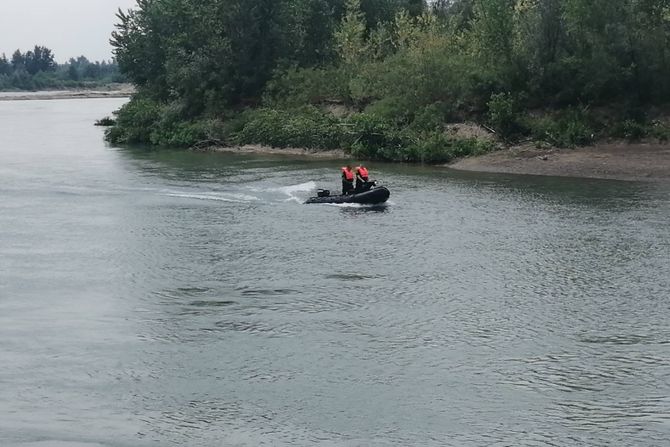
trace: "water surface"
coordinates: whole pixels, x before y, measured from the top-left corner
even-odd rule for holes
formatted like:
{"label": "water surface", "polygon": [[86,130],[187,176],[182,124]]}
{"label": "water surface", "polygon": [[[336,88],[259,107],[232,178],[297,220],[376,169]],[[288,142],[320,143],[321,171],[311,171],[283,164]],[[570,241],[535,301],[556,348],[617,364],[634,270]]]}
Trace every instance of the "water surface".
{"label": "water surface", "polygon": [[461,173],[438,168],[370,163],[372,176],[384,181],[393,193],[389,205],[381,207],[301,205],[317,187],[337,188],[339,162],[263,155],[204,154],[109,147],[93,122],[123,104],[123,99],[0,102],[0,440],[2,446],[211,446],[215,445],[430,446],[667,445],[670,441],[670,204],[667,185]]}

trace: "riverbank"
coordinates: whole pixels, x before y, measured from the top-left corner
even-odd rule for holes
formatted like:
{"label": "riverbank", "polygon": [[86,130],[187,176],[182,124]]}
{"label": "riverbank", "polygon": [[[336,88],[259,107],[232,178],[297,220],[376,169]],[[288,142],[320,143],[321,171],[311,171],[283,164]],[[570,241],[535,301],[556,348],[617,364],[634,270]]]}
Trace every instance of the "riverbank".
{"label": "riverbank", "polygon": [[[631,181],[659,181],[670,182],[670,144],[617,142],[619,143],[601,143],[594,146],[569,149],[538,149],[533,146],[520,146],[462,159],[443,166],[456,170],[512,174],[554,176],[609,179]],[[201,151],[235,153],[248,153],[301,156],[329,159],[346,159],[355,158],[341,150],[316,151],[300,148],[277,148],[261,145],[244,145],[242,146],[214,146],[196,150]]]}
{"label": "riverbank", "polygon": [[[570,149],[538,149],[532,144],[505,149],[476,156],[462,158],[444,166],[456,170],[516,174],[610,179],[636,181],[670,181],[670,143],[651,143],[603,142],[593,146]],[[107,88],[92,90],[44,91],[34,92],[0,92],[0,101],[25,100],[110,98],[128,97],[134,93],[134,88],[128,84],[119,84]],[[328,150],[316,150],[294,147],[280,148],[257,144],[249,144],[237,146],[214,145],[193,149],[197,151],[270,154],[277,155],[304,156],[325,159],[344,160],[357,158],[340,149]],[[454,136],[464,138],[476,138],[492,143],[492,136],[476,126],[463,124],[450,130]]]}
{"label": "riverbank", "polygon": [[113,84],[113,85],[92,89],[57,90],[47,91],[26,91],[0,92],[0,101],[37,100],[75,99],[112,98],[117,98],[130,97],[135,91],[134,87],[130,84]]}
{"label": "riverbank", "polygon": [[617,142],[613,143],[600,143],[593,146],[570,149],[539,150],[532,146],[517,147],[459,160],[446,166],[452,169],[470,171],[519,174],[610,179],[634,181],[670,181],[670,144],[654,143],[636,143]]}
{"label": "riverbank", "polygon": [[305,156],[317,158],[332,159],[344,159],[352,158],[341,149],[316,151],[303,148],[296,148],[292,147],[282,148],[277,148],[264,145],[250,145],[230,146],[207,146],[203,148],[194,148],[193,151],[202,152],[219,152],[232,153],[263,154],[301,156]]}

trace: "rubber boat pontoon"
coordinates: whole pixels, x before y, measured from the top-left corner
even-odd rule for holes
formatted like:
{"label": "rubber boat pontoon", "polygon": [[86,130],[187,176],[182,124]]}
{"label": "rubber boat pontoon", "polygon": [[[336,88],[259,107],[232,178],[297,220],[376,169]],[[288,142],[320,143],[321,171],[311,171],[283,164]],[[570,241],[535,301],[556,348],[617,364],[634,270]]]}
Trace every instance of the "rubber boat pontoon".
{"label": "rubber boat pontoon", "polygon": [[380,204],[386,202],[390,196],[390,192],[385,186],[376,186],[376,182],[369,182],[365,189],[359,192],[354,191],[352,194],[342,195],[330,195],[330,191],[321,189],[317,191],[317,196],[309,198],[305,203],[308,204],[339,204],[346,203],[369,204]]}

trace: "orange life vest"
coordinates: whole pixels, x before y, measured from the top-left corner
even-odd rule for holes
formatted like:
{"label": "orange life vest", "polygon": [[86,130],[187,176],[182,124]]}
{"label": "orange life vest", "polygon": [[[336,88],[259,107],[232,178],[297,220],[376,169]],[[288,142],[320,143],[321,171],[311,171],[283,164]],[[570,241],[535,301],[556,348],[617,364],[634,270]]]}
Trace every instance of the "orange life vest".
{"label": "orange life vest", "polygon": [[368,177],[368,171],[365,167],[361,166],[360,165],[357,169],[357,173],[365,180],[367,181]]}
{"label": "orange life vest", "polygon": [[353,181],[354,180],[354,176],[353,172],[346,167],[342,167],[342,172],[345,179],[345,180],[349,181]]}

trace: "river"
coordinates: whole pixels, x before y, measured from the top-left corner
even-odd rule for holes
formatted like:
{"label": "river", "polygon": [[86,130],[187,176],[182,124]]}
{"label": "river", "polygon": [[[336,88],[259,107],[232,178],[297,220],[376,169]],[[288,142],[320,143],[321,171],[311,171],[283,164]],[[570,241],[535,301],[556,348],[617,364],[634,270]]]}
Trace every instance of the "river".
{"label": "river", "polygon": [[437,167],[369,163],[372,177],[383,181],[393,193],[386,207],[367,207],[300,204],[319,187],[338,188],[340,161],[269,155],[244,155],[110,147],[93,122],[119,107],[125,99],[0,101],[0,445],[17,447],[236,446],[564,446],[655,446],[670,445],[670,187],[666,184],[464,173]]}

